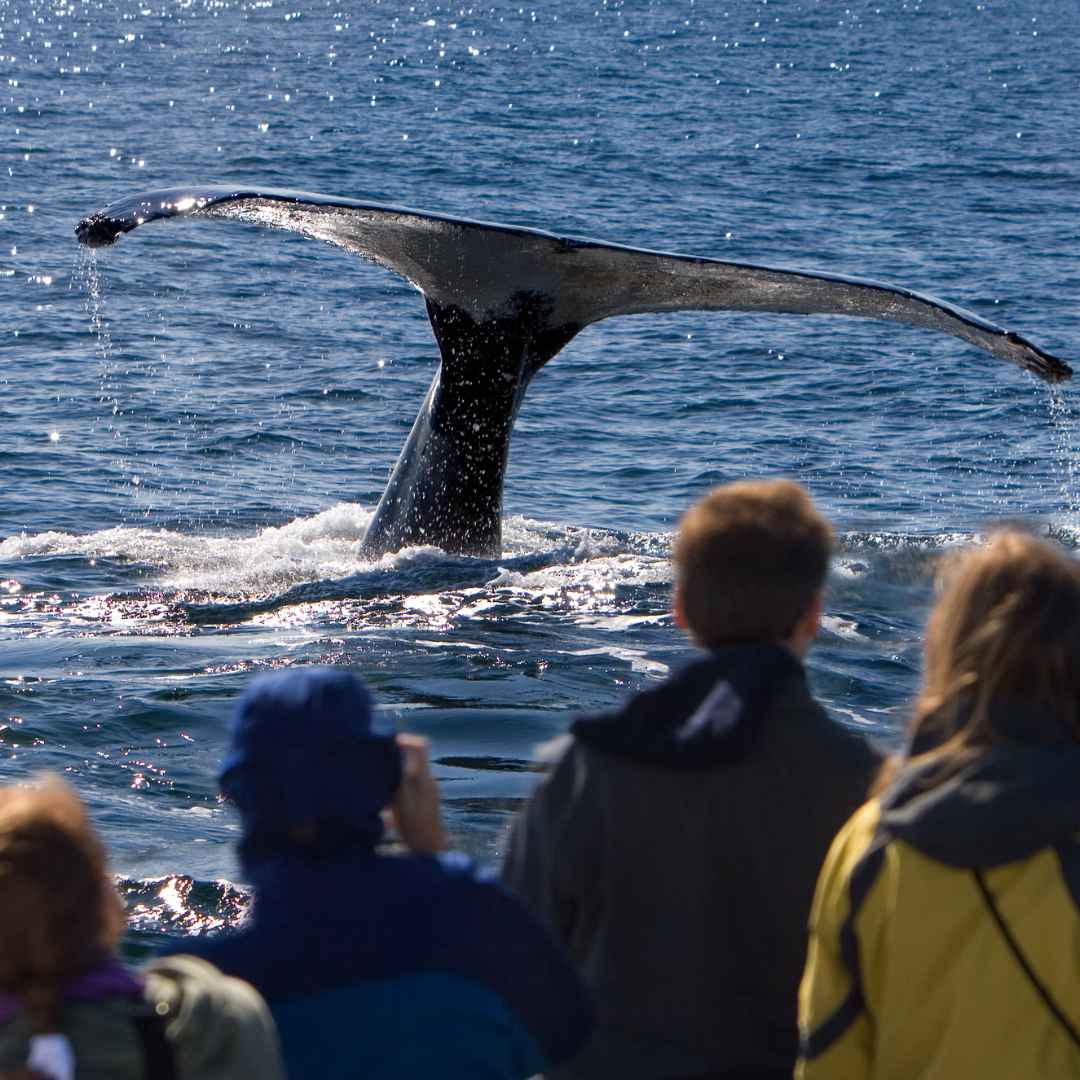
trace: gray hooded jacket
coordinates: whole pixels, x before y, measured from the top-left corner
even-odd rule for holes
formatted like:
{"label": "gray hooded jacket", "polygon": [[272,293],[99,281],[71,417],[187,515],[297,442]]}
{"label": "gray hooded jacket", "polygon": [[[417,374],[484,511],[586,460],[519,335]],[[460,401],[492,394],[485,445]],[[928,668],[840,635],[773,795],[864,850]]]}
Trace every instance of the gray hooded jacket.
{"label": "gray hooded jacket", "polygon": [[635,696],[619,711],[576,721],[569,748],[541,783],[518,821],[502,875],[565,940],[597,997],[599,1028],[584,1053],[551,1077],[597,1080],[674,1080],[715,1075],[753,1078],[791,1077],[797,1053],[797,990],[807,951],[807,922],[817,876],[833,835],[864,799],[882,759],[866,740],[831,721],[809,693],[801,664],[782,648],[766,645],[716,650],[655,689]]}

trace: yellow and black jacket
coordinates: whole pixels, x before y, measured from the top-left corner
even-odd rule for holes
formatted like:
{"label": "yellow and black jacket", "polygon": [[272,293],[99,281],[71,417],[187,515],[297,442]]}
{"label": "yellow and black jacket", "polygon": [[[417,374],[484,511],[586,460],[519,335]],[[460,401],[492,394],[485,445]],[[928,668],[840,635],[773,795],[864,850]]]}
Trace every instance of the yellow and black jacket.
{"label": "yellow and black jacket", "polygon": [[811,917],[809,953],[799,1001],[802,1048],[795,1076],[801,1080],[1013,1080],[1020,1077],[1080,1077],[1080,747],[1066,739],[1053,719],[1025,705],[1019,716],[1013,702],[1013,729],[1026,735],[1027,744],[988,748],[942,782],[942,762],[915,761],[902,768],[887,794],[864,805],[836,836],[820,875]]}

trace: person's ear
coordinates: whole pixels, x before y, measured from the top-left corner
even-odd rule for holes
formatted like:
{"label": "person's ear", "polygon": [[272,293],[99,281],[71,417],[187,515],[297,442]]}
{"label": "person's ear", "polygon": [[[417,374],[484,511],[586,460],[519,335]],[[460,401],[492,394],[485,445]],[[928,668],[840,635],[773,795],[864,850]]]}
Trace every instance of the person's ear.
{"label": "person's ear", "polygon": [[672,606],[673,622],[676,627],[687,632],[690,628],[683,606],[682,597],[678,585],[673,586]]}
{"label": "person's ear", "polygon": [[824,589],[819,589],[815,594],[806,612],[800,621],[800,629],[807,639],[812,641],[819,632],[821,619],[824,612]]}
{"label": "person's ear", "polygon": [[101,908],[101,924],[98,943],[103,950],[111,953],[117,948],[126,926],[127,920],[126,907],[116,887],[107,879],[102,881]]}

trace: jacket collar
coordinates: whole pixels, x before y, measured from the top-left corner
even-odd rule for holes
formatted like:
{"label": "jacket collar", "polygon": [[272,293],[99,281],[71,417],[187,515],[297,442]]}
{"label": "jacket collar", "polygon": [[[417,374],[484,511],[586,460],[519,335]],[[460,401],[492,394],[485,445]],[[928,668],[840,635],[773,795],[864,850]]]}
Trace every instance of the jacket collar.
{"label": "jacket collar", "polygon": [[711,767],[737,760],[750,748],[767,713],[785,684],[792,679],[806,679],[801,663],[787,650],[773,643],[716,648],[657,687],[638,694],[617,710],[580,717],[569,728],[578,741],[624,759],[665,767]]}
{"label": "jacket collar", "polygon": [[[936,860],[955,867],[988,867],[1019,861],[1063,839],[1080,828],[1080,746],[1070,739],[1057,719],[1030,702],[1002,698],[991,712],[993,725],[1008,743],[982,748],[950,773],[947,760],[915,757],[902,766],[882,801],[881,829]],[[918,751],[921,738],[911,748]]]}

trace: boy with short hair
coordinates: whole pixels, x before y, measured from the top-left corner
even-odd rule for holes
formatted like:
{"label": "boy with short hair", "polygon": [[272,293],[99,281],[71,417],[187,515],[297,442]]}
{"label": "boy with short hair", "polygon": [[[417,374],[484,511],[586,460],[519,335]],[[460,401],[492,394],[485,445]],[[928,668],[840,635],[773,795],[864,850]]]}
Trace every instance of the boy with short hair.
{"label": "boy with short hair", "polygon": [[734,484],[709,493],[684,516],[676,546],[675,618],[708,653],[657,687],[636,695],[617,711],[579,718],[571,725],[569,745],[518,820],[503,875],[566,942],[597,997],[598,1028],[582,1054],[548,1076],[563,1080],[688,1080],[709,1077],[771,1079],[791,1076],[797,1053],[797,990],[806,954],[807,922],[818,871],[834,834],[865,798],[881,757],[864,739],[833,722],[809,693],[801,661],[817,631],[833,533],[801,488],[790,482]]}

